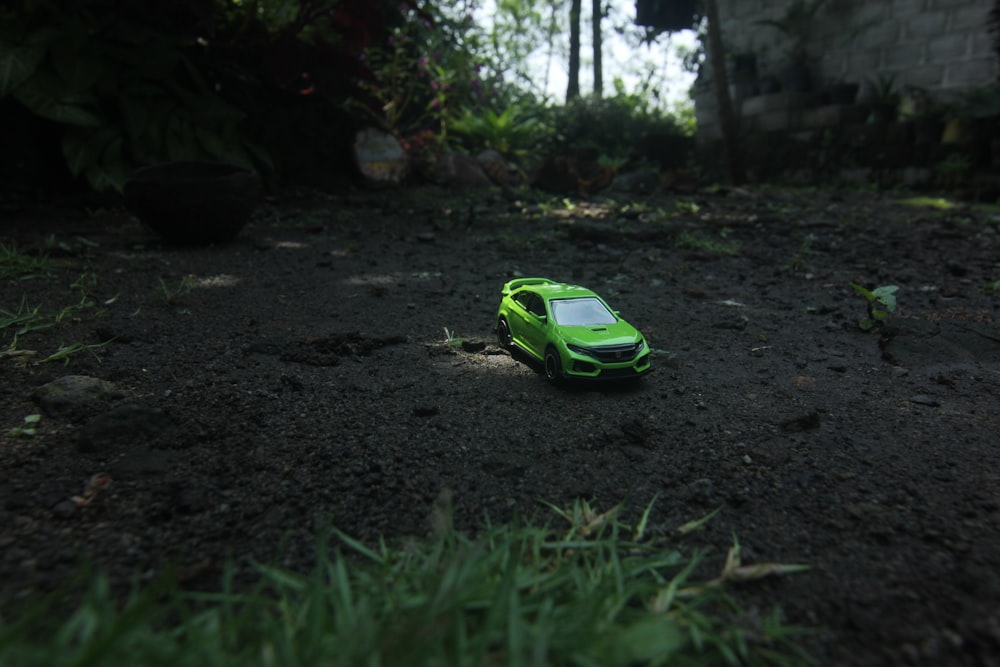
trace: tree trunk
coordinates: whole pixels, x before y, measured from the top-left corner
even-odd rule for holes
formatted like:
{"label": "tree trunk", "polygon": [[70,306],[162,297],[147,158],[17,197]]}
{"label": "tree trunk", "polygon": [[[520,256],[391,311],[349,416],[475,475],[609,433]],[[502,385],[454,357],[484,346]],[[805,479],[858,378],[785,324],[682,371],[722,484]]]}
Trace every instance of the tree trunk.
{"label": "tree trunk", "polygon": [[716,96],[720,129],[722,134],[723,150],[730,183],[734,185],[742,184],[746,180],[740,145],[739,131],[729,92],[728,76],[726,70],[726,55],[722,40],[716,0],[705,0],[706,15],[708,19],[709,54],[711,62],[712,75]]}
{"label": "tree trunk", "polygon": [[593,92],[595,98],[601,98],[603,91],[602,50],[602,35],[601,22],[603,17],[602,8],[602,0],[592,0],[592,31],[593,53],[593,67],[594,83]]}
{"label": "tree trunk", "polygon": [[568,83],[566,101],[570,102],[580,96],[579,76],[580,64],[580,35],[582,0],[572,0],[570,10],[570,43],[569,64]]}

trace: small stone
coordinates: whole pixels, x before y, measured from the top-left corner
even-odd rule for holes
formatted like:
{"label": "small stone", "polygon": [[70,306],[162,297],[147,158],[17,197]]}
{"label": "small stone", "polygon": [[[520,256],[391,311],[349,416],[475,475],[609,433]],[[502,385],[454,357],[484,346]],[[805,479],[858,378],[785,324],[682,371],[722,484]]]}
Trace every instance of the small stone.
{"label": "small stone", "polygon": [[786,420],[780,423],[780,427],[783,432],[792,433],[818,429],[821,423],[821,419],[818,412],[814,411],[810,413]]}
{"label": "small stone", "polygon": [[78,508],[71,500],[67,499],[59,502],[52,508],[53,516],[64,519],[69,518],[76,514]]}
{"label": "small stone", "polygon": [[675,370],[680,369],[682,364],[681,358],[676,354],[672,353],[668,353],[667,357],[662,361],[664,366]]}
{"label": "small stone", "polygon": [[940,407],[941,404],[939,400],[927,395],[917,395],[910,398],[909,401],[914,404],[932,407]]}
{"label": "small stone", "polygon": [[77,447],[80,452],[96,452],[119,443],[147,442],[155,439],[173,426],[171,419],[161,409],[135,404],[124,404],[92,419],[80,429],[77,435]]}
{"label": "small stone", "polygon": [[462,340],[461,346],[462,350],[469,353],[476,353],[483,352],[486,348],[486,342],[475,340]]}
{"label": "small stone", "polygon": [[124,395],[111,383],[94,377],[79,375],[69,375],[57,379],[35,389],[31,394],[31,398],[50,416],[66,413],[78,408],[87,406],[99,401],[119,398]]}

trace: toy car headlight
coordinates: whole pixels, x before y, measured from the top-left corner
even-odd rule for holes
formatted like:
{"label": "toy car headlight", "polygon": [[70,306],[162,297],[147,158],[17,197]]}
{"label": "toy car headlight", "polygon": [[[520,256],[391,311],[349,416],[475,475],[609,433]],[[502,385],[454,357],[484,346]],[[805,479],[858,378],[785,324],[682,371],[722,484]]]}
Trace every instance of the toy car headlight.
{"label": "toy car headlight", "polygon": [[569,350],[575,353],[586,356],[593,356],[590,350],[581,346],[573,345],[568,344],[567,347]]}

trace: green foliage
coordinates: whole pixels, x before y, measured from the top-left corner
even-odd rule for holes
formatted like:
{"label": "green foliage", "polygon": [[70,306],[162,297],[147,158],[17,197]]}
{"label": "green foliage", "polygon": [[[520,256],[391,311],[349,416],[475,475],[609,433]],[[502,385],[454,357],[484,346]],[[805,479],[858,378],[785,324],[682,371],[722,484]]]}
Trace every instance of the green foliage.
{"label": "green foliage", "polygon": [[947,187],[954,187],[961,184],[969,179],[972,173],[973,163],[969,157],[961,153],[952,153],[935,166],[935,170],[942,184]]}
{"label": "green foliage", "polygon": [[[704,558],[687,558],[666,542],[645,539],[648,508],[634,529],[618,520],[620,505],[600,515],[583,502],[557,512],[569,523],[565,531],[521,522],[485,527],[474,540],[455,531],[445,508],[436,517],[437,537],[400,548],[365,545],[338,531],[319,540],[315,567],[307,574],[273,566],[260,566],[257,586],[237,592],[234,574],[228,570],[217,593],[187,593],[167,576],[118,605],[105,577],[84,571],[79,578],[85,585],[83,600],[67,615],[52,611],[57,597],[36,604],[19,618],[0,625],[0,663],[25,667],[67,667],[71,665],[338,665],[605,665],[803,665],[811,662],[794,644],[803,630],[783,624],[779,612],[761,615],[745,611],[725,593],[729,583],[802,569],[774,564],[740,566],[738,542],[731,548],[721,577],[701,585],[693,574]],[[343,546],[331,549],[334,538]]]}
{"label": "green foliage", "polygon": [[621,89],[615,96],[602,98],[579,98],[562,107],[549,109],[546,123],[556,130],[549,138],[546,147],[550,153],[563,153],[590,150],[613,159],[620,159],[625,164],[636,166],[643,162],[643,152],[650,137],[656,135],[683,136],[683,130],[675,118],[658,109],[652,107],[649,101],[638,95],[625,93]]}
{"label": "green foliage", "polygon": [[899,288],[894,285],[880,286],[873,290],[869,290],[855,283],[850,283],[854,291],[866,299],[868,316],[859,320],[859,327],[866,332],[884,324],[887,315],[895,311],[897,304],[895,294]]}
{"label": "green foliage", "polygon": [[72,175],[84,178],[96,190],[120,190],[134,167],[161,161],[187,159],[214,159],[249,166],[266,155],[239,132],[245,113],[221,98],[203,72],[201,48],[183,38],[178,27],[160,26],[153,16],[117,14],[99,0],[75,4],[68,12],[47,3],[25,3],[27,11],[16,14],[8,9],[0,14],[0,98],[11,97],[34,114],[54,122],[61,130],[63,156]]}
{"label": "green foliage", "polygon": [[896,74],[891,74],[880,73],[875,76],[870,77],[867,82],[869,94],[869,102],[876,106],[895,107],[899,101],[899,93],[896,86]]}
{"label": "green foliage", "polygon": [[967,118],[994,118],[1000,115],[1000,84],[992,84],[975,88],[962,93],[956,110],[959,116]]}
{"label": "green foliage", "polygon": [[370,114],[384,127],[402,137],[412,136],[428,130],[433,132],[441,144],[447,139],[450,120],[463,108],[477,103],[484,98],[484,84],[479,73],[482,66],[475,52],[461,46],[475,40],[478,30],[469,14],[459,14],[426,7],[419,12],[411,10],[404,13],[402,23],[394,29],[384,42],[368,47],[362,55],[374,79],[357,81],[364,95],[350,101],[350,106],[361,109]]}
{"label": "green foliage", "polygon": [[531,110],[524,105],[511,105],[499,114],[490,108],[477,109],[466,108],[460,116],[450,122],[454,133],[463,138],[467,148],[473,151],[488,148],[495,150],[505,156],[525,157],[533,146],[537,146],[552,131],[539,118],[540,110]]}

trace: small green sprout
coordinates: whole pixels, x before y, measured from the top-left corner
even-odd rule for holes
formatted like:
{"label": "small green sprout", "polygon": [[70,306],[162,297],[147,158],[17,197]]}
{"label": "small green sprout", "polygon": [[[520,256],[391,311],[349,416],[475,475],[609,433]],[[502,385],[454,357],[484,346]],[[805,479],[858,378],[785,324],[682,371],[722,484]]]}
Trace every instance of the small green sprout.
{"label": "small green sprout", "polygon": [[24,417],[23,421],[23,425],[9,429],[8,434],[14,437],[33,437],[37,432],[36,427],[41,419],[41,414],[31,414]]}
{"label": "small green sprout", "polygon": [[859,327],[865,331],[869,331],[879,325],[883,324],[888,314],[894,312],[896,308],[896,299],[895,294],[900,287],[893,285],[880,286],[873,290],[869,290],[855,283],[851,283],[852,288],[867,301],[868,316],[859,320]]}
{"label": "small green sprout", "polygon": [[462,345],[464,338],[455,336],[455,332],[444,326],[445,342],[446,344],[453,347],[458,347]]}
{"label": "small green sprout", "polygon": [[160,286],[157,291],[167,304],[174,305],[183,297],[191,292],[194,286],[194,281],[191,276],[186,276],[177,282],[169,283],[160,278]]}

